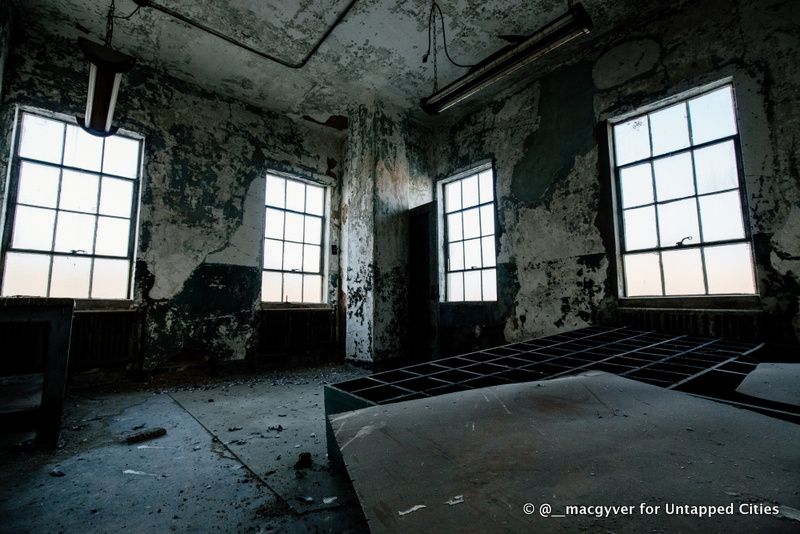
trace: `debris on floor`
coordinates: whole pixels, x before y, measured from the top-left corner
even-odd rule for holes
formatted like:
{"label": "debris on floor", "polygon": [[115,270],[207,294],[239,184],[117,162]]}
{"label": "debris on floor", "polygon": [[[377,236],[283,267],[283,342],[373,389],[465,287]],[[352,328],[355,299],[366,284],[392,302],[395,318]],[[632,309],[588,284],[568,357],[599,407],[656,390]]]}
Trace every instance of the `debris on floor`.
{"label": "debris on floor", "polygon": [[159,427],[155,427],[153,428],[147,429],[135,432],[124,436],[124,440],[129,444],[133,444],[157,438],[166,435],[166,429]]}
{"label": "debris on floor", "polygon": [[423,504],[418,504],[404,511],[398,511],[398,515],[401,516],[407,515],[417,511],[421,509],[427,508],[427,506]]}
{"label": "debris on floor", "polygon": [[59,468],[54,468],[48,473],[53,477],[61,477],[65,476],[65,473]]}
{"label": "debris on floor", "polygon": [[312,456],[308,451],[300,453],[298,461],[295,463],[294,468],[297,469],[306,469],[312,467],[313,463]]}

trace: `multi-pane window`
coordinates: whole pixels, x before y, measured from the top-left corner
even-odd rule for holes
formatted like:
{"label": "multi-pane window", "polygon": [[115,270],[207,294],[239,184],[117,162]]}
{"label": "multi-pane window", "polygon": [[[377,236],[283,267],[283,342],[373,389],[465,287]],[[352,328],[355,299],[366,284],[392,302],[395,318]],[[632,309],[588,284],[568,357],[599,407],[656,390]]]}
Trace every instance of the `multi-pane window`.
{"label": "multi-pane window", "polygon": [[129,299],[140,168],[141,140],[118,135],[103,138],[90,135],[76,125],[28,112],[21,112],[11,177],[3,251],[2,294],[50,297],[120,299]]}
{"label": "multi-pane window", "polygon": [[446,300],[451,302],[466,301],[493,301],[497,299],[495,233],[495,213],[493,173],[492,167],[475,170],[467,176],[447,182],[443,185],[444,207],[446,283]]}
{"label": "multi-pane window", "polygon": [[262,302],[325,303],[323,279],[324,267],[323,242],[325,226],[325,188],[298,180],[272,174],[268,174],[266,179],[264,247],[262,281]]}
{"label": "multi-pane window", "polygon": [[755,293],[754,273],[751,247],[743,202],[740,146],[732,87],[727,85],[615,124],[613,134],[625,292],[626,296],[649,296],[747,294]]}

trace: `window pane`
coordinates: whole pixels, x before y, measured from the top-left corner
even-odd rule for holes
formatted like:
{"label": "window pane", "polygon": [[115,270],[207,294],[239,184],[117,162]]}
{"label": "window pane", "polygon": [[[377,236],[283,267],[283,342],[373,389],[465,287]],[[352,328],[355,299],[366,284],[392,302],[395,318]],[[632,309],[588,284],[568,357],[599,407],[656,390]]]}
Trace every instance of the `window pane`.
{"label": "window pane", "polygon": [[709,289],[710,294],[755,294],[755,288],[751,251],[748,243],[730,245],[707,247],[704,250]]}
{"label": "window pane", "polygon": [[481,301],[482,290],[481,271],[477,270],[475,271],[468,271],[464,273],[464,301]]}
{"label": "window pane", "polygon": [[642,208],[638,208],[624,211],[624,226],[626,250],[634,250],[657,247],[657,237],[655,215],[655,210],[653,206]]}
{"label": "window pane", "polygon": [[128,138],[116,136],[112,136],[105,139],[105,148],[103,162],[103,172],[106,174],[112,174],[132,178],[137,177],[139,165],[139,152],[140,142],[136,140]]}
{"label": "window pane", "polygon": [[302,242],[304,233],[304,216],[299,214],[286,212],[285,217],[285,235],[284,239],[292,241]]}
{"label": "window pane", "polygon": [[464,264],[466,269],[478,268],[482,267],[481,262],[482,257],[481,252],[480,243],[481,243],[480,239],[475,239],[463,242],[464,246]]}
{"label": "window pane", "polygon": [[286,242],[284,246],[283,269],[287,271],[294,271],[292,270],[300,271],[302,268],[302,244],[290,243]]}
{"label": "window pane", "polygon": [[481,222],[481,236],[493,235],[495,233],[494,216],[494,204],[490,204],[480,208]]}
{"label": "window pane", "polygon": [[642,164],[624,168],[620,170],[621,193],[623,208],[627,208],[647,204],[653,203],[654,199],[653,192],[653,187],[650,163]]}
{"label": "window pane", "polygon": [[128,297],[129,264],[129,260],[98,259],[94,261],[92,280],[91,298],[124,299]]}
{"label": "window pane", "polygon": [[305,184],[291,180],[286,180],[286,208],[291,210],[303,212],[304,211],[305,205]]}
{"label": "window pane", "polygon": [[82,253],[91,254],[93,249],[93,242],[95,227],[95,216],[89,215],[59,212],[57,220],[55,242],[55,250],[61,252]]}
{"label": "window pane", "polygon": [[463,212],[464,236],[464,239],[474,238],[480,236],[480,231],[479,208],[474,208],[467,211]]}
{"label": "window pane", "polygon": [[494,197],[493,174],[491,169],[479,173],[480,204],[493,201]]}
{"label": "window pane", "polygon": [[660,241],[661,247],[670,247],[679,246],[677,242],[682,242],[683,245],[699,243],[699,231],[695,198],[673,202],[658,206]]}
{"label": "window pane", "polygon": [[482,263],[484,267],[495,266],[496,262],[496,257],[494,237],[492,236],[482,238]]}
{"label": "window pane", "polygon": [[84,298],[88,298],[89,294],[89,283],[91,263],[91,258],[84,258],[56,256],[53,258],[52,275],[50,293],[50,297]]}
{"label": "window pane", "polygon": [[71,125],[67,125],[64,152],[64,165],[76,167],[89,170],[98,171],[100,170],[103,147],[103,138],[92,135],[88,133],[78,126]]}
{"label": "window pane", "polygon": [[686,152],[678,155],[653,161],[656,184],[656,192],[658,201],[662,201],[690,196],[695,193],[693,177],[691,157],[690,153]]}
{"label": "window pane", "polygon": [[705,242],[744,238],[745,236],[740,199],[738,190],[725,193],[699,197],[703,234],[703,238]]}
{"label": "window pane", "polygon": [[20,166],[20,177],[18,193],[18,202],[20,203],[52,208],[56,207],[58,192],[59,168],[27,162],[22,162]]}
{"label": "window pane", "polygon": [[321,218],[310,216],[306,216],[305,219],[304,242],[312,244],[321,244],[322,222]]}
{"label": "window pane", "polygon": [[705,294],[705,289],[703,279],[701,253],[699,249],[691,249],[687,250],[678,250],[666,251],[662,253],[662,263],[664,271],[665,295],[690,295]]}
{"label": "window pane", "polygon": [[723,143],[707,147],[694,152],[698,194],[706,193],[738,187],[738,173],[733,140]]}
{"label": "window pane", "polygon": [[616,165],[621,166],[650,156],[650,146],[647,116],[642,116],[615,126],[613,131],[616,159]]}
{"label": "window pane", "polygon": [[661,275],[659,259],[659,253],[632,254],[623,256],[625,275],[626,295],[630,297],[639,296],[658,296],[662,295],[661,284]]}
{"label": "window pane", "polygon": [[101,193],[99,210],[100,214],[124,217],[130,217],[132,208],[133,192],[133,182],[126,180],[104,177],[101,184]]}
{"label": "window pane", "polygon": [[261,289],[262,301],[269,302],[282,302],[282,273],[268,272],[264,272],[262,272],[262,282]]}
{"label": "window pane", "polygon": [[446,213],[461,209],[461,181],[456,181],[445,184],[445,209]]}
{"label": "window pane", "polygon": [[308,185],[306,191],[306,205],[305,212],[322,216],[324,213],[324,189],[320,187]]}
{"label": "window pane", "polygon": [[283,243],[277,240],[265,239],[264,252],[264,261],[263,266],[267,269],[282,269],[282,261]]}
{"label": "window pane", "polygon": [[457,213],[448,215],[447,224],[448,241],[455,241],[463,239],[462,224],[462,213]]}
{"label": "window pane", "polygon": [[55,163],[61,163],[64,128],[63,123],[34,115],[23,113],[22,128],[19,146],[19,156]]}
{"label": "window pane", "polygon": [[322,277],[318,275],[304,275],[303,286],[303,302],[308,303],[322,303],[322,294],[321,290],[322,282]]}
{"label": "window pane", "polygon": [[17,206],[14,224],[12,242],[12,247],[21,249],[44,250],[48,251],[52,249],[53,232],[53,228],[56,212],[52,210],[22,206]]}
{"label": "window pane", "polygon": [[479,204],[478,179],[476,175],[474,175],[462,180],[462,196],[463,208],[467,208]]}
{"label": "window pane", "polygon": [[460,270],[464,269],[464,251],[463,242],[458,242],[449,244],[448,249],[449,270]]}
{"label": "window pane", "polygon": [[303,276],[298,274],[287,273],[283,275],[284,279],[283,292],[283,302],[302,302],[302,288]]}
{"label": "window pane", "polygon": [[128,219],[120,219],[104,217],[98,217],[97,235],[95,249],[95,253],[99,255],[120,256],[127,256],[128,252],[130,225]]}
{"label": "window pane", "polygon": [[266,208],[265,223],[265,237],[279,239],[283,239],[284,235],[284,213],[283,211],[270,208]]}
{"label": "window pane", "polygon": [[282,178],[271,175],[267,175],[266,184],[266,194],[265,201],[266,205],[282,208],[285,207],[285,186],[286,180]]}
{"label": "window pane", "polygon": [[321,272],[320,257],[320,247],[316,245],[304,245],[303,260],[303,272]]}
{"label": "window pane", "polygon": [[691,121],[693,144],[699,144],[730,135],[737,132],[731,87],[727,86],[689,101],[689,106]]}
{"label": "window pane", "polygon": [[47,296],[47,283],[50,265],[50,256],[41,254],[30,254],[7,252],[2,292],[4,296],[22,295],[27,296]]}
{"label": "window pane", "polygon": [[448,301],[464,301],[463,273],[459,272],[460,273],[448,273],[447,278],[447,293]]}
{"label": "window pane", "polygon": [[64,170],[63,172],[59,207],[66,210],[79,211],[89,213],[95,213],[97,208],[99,178],[97,175]]}
{"label": "window pane", "polygon": [[483,299],[485,301],[493,301],[497,299],[496,269],[488,269],[482,271],[482,277]]}
{"label": "window pane", "polygon": [[653,155],[658,155],[674,151],[689,146],[689,137],[687,115],[685,103],[678,104],[653,113],[649,116],[652,140],[653,151]]}

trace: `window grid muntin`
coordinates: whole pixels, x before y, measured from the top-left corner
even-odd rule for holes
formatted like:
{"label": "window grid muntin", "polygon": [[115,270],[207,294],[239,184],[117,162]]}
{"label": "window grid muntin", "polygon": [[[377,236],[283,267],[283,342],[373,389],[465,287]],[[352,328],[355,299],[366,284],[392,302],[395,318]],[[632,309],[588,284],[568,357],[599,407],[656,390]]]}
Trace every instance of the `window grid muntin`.
{"label": "window grid muntin", "polygon": [[[74,297],[92,300],[109,297],[92,297],[93,288],[95,260],[100,259],[127,261],[128,265],[126,283],[125,296],[120,298],[115,297],[111,300],[127,300],[131,296],[136,227],[138,216],[137,206],[142,168],[143,142],[141,138],[123,134],[116,134],[112,137],[121,137],[138,143],[135,167],[135,178],[104,172],[107,138],[103,137],[100,146],[100,161],[99,170],[64,164],[69,126],[79,128],[77,124],[48,114],[20,108],[16,121],[16,133],[14,141],[11,166],[12,171],[8,191],[6,224],[3,231],[2,265],[0,269],[0,286],[5,284],[7,253],[32,254],[48,257],[48,271],[45,298],[52,298],[53,266],[56,257],[84,258],[89,260],[89,280],[86,297]],[[24,120],[26,116],[59,123],[61,128],[61,138],[60,157],[58,163],[21,155]],[[55,213],[54,217],[50,250],[20,248],[13,246],[13,237],[16,227],[18,206],[47,210]],[[50,167],[58,170],[58,183],[55,208],[17,202],[21,183],[21,171],[23,162]],[[56,235],[58,230],[59,214],[63,212],[94,216],[94,229],[92,237],[92,253],[86,252],[80,254],[55,250]],[[64,171],[71,171],[96,176],[98,180],[97,205],[94,213],[82,211],[60,209]],[[100,217],[106,217],[128,221],[128,249],[125,256],[112,256],[95,253],[98,226]],[[132,183],[130,217],[104,215],[100,214],[100,197],[104,177],[125,180]]]}
{"label": "window grid muntin", "polygon": [[[622,274],[621,280],[625,297],[629,296],[628,282],[624,260],[626,256],[653,253],[658,253],[661,292],[657,295],[635,295],[639,297],[710,296],[706,261],[704,248],[736,244],[746,244],[750,254],[750,270],[754,291],[757,291],[755,265],[752,258],[753,252],[748,210],[744,193],[744,173],[742,160],[738,119],[735,94],[731,83],[725,83],[704,90],[697,94],[683,99],[678,102],[669,102],[638,114],[627,116],[612,124],[611,143],[611,150],[614,160],[614,171],[617,197],[618,231],[620,237],[621,255],[620,267]],[[691,111],[689,106],[689,102],[727,87],[730,92],[735,133],[699,143],[695,145]],[[699,198],[737,191],[738,192],[744,237],[740,238],[705,242],[703,238],[703,225]],[[698,194],[695,152],[711,146],[721,145],[733,141],[738,187]],[[688,295],[682,294],[666,294],[666,288],[663,252],[696,249],[700,249],[703,278],[705,293]],[[699,242],[677,246],[661,247],[658,205],[695,198]],[[690,153],[694,195],[659,202],[657,198],[656,177],[654,165],[655,161],[672,157],[686,152]],[[649,116],[662,110],[680,104],[684,107],[689,138],[688,146],[653,156],[652,122]],[[632,121],[641,117],[647,117],[649,156],[617,165],[617,139],[613,129],[614,126]],[[627,244],[624,211],[653,206],[656,225],[657,246],[644,249],[627,250]],[[621,178],[621,170],[645,163],[649,163],[653,199],[651,203],[624,208]],[[721,293],[712,295],[725,295],[735,293]]]}
{"label": "window grid muntin", "polygon": [[[495,301],[497,299],[487,300],[484,291],[484,271],[495,271],[495,295],[496,293],[496,273],[497,269],[496,256],[496,237],[497,225],[495,203],[496,203],[493,165],[475,169],[443,183],[442,188],[444,203],[443,215],[444,223],[444,258],[446,267],[445,272],[445,302],[488,302]],[[466,300],[466,283],[465,274],[477,271],[480,275],[480,300]],[[476,210],[478,214],[478,237],[465,238],[463,212]],[[466,269],[466,253],[464,245],[467,241],[479,241],[480,266]],[[478,204],[464,208],[464,201],[463,182],[474,177],[477,183]],[[450,252],[450,245],[461,243],[464,269],[451,269]],[[492,201],[481,202],[481,193],[480,174],[490,171]],[[461,214],[461,239],[450,241],[449,215]],[[448,202],[447,187],[458,183],[460,208],[450,211],[448,209]],[[494,230],[491,234],[483,235],[483,218],[481,213],[482,207],[491,206]],[[461,300],[451,300],[450,274],[461,274]],[[483,239],[489,237],[492,241],[491,255],[496,259],[493,266],[484,266],[484,260]]]}
{"label": "window grid muntin", "polygon": [[[326,211],[325,200],[327,193],[325,186],[315,184],[274,172],[268,172],[266,176],[265,191],[265,224],[266,222],[266,210],[271,209],[281,212],[283,219],[283,230],[281,239],[266,237],[266,226],[264,231],[263,244],[265,249],[268,240],[281,243],[281,269],[267,268],[264,263],[264,252],[261,256],[262,273],[268,272],[281,274],[281,284],[280,293],[283,299],[285,295],[285,274],[295,274],[301,276],[300,297],[300,303],[305,303],[305,276],[320,276],[320,298],[318,302],[307,301],[311,303],[322,303],[326,302],[324,269],[325,261],[325,221]],[[303,217],[303,224],[302,231],[303,241],[297,241],[286,239],[286,213],[299,215]],[[303,202],[304,212],[287,208],[288,192],[287,185],[289,181],[303,185]],[[289,270],[283,269],[285,262],[285,243],[290,243],[300,245],[300,270]],[[267,197],[270,177],[283,181],[283,207],[267,204]],[[309,187],[319,188],[322,192],[322,216],[307,211],[308,193]],[[318,246],[320,251],[319,258],[319,266],[317,271],[305,271],[305,245]],[[306,228],[306,217],[312,217],[320,220],[319,244],[305,242]],[[274,301],[264,300],[264,295],[262,290],[262,302],[293,302],[288,300]]]}

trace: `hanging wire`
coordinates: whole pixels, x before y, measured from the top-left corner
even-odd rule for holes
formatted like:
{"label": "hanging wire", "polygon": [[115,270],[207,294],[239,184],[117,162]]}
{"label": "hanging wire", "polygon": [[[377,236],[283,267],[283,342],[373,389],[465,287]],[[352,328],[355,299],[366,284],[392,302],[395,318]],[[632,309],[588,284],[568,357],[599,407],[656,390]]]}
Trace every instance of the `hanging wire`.
{"label": "hanging wire", "polygon": [[130,14],[123,16],[119,16],[115,15],[115,0],[111,0],[107,17],[106,26],[105,45],[110,47],[112,41],[114,26],[114,20],[128,20],[138,13],[142,5],[137,6]]}
{"label": "hanging wire", "polygon": [[428,49],[423,57],[423,63],[428,61],[427,60],[431,51],[432,32],[434,37],[433,45],[434,59],[436,58],[435,27],[435,9],[439,14],[439,18],[441,22],[442,36],[443,46],[446,57],[454,66],[465,68],[470,68],[475,65],[462,64],[452,59],[447,48],[446,31],[444,21],[444,17],[441,9],[435,0],[434,0],[432,4],[429,16],[428,35]]}
{"label": "hanging wire", "polygon": [[111,41],[112,41],[114,21],[115,15],[115,0],[111,0],[107,17],[105,41],[105,45],[109,47],[111,46]]}

